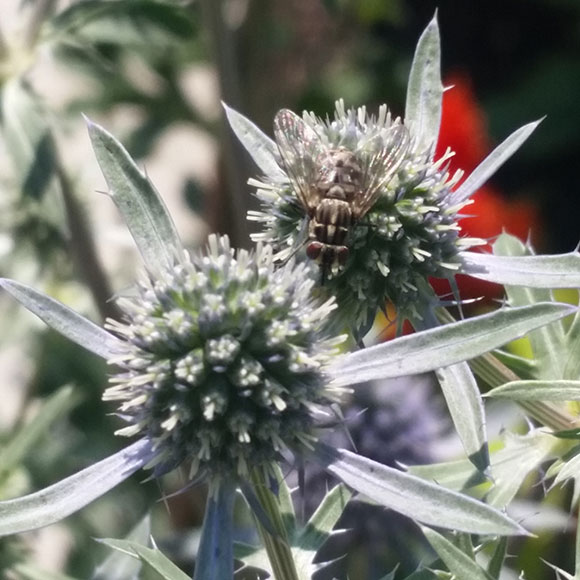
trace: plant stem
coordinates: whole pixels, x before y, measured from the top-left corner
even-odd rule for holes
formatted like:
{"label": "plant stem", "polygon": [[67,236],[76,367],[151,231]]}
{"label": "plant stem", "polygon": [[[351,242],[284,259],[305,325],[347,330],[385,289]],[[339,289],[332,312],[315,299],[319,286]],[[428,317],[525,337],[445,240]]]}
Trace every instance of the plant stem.
{"label": "plant stem", "polygon": [[288,534],[280,510],[280,506],[274,494],[270,489],[264,472],[260,469],[253,469],[251,473],[251,481],[253,489],[272,525],[277,534],[273,536],[263,527],[258,518],[255,519],[258,531],[269,558],[275,580],[300,580],[295,565],[291,548],[288,542]]}
{"label": "plant stem", "polygon": [[[241,108],[241,88],[232,33],[224,19],[224,8],[225,2],[221,0],[201,0],[202,15],[208,35],[208,43],[218,75],[221,97],[224,102],[237,109]],[[227,186],[224,193],[226,214],[227,220],[223,220],[223,225],[228,225],[230,237],[234,246],[243,247],[247,246],[249,235],[248,223],[245,218],[248,208],[249,196],[245,187],[248,175],[243,160],[223,115],[221,115],[221,139],[224,161],[227,177]]]}

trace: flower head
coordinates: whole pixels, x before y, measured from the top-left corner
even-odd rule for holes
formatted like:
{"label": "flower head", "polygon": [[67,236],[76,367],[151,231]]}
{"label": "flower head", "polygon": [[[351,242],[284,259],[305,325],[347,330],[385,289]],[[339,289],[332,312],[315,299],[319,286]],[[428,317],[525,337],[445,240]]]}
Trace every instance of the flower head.
{"label": "flower head", "polygon": [[147,437],[152,443],[158,473],[187,461],[191,463],[191,476],[205,474],[215,477],[247,476],[249,468],[276,462],[282,452],[309,444],[315,439],[312,409],[337,400],[341,390],[330,388],[322,368],[341,338],[329,338],[327,330],[328,314],[336,307],[332,299],[324,303],[311,297],[313,278],[309,264],[288,264],[275,270],[271,248],[259,245],[255,252],[231,250],[227,237],[210,236],[207,254],[187,255],[176,265],[160,274],[155,280],[144,277],[137,286],[137,295],[120,299],[119,304],[126,316],[126,322],[109,321],[109,328],[122,339],[118,353],[110,360],[122,370],[110,378],[113,384],[104,392],[104,399],[120,401],[119,414],[130,425],[117,432],[122,435]]}
{"label": "flower head", "polygon": [[[393,302],[406,318],[420,318],[421,309],[434,297],[428,282],[429,277],[452,277],[461,267],[461,249],[485,243],[480,239],[461,238],[457,214],[469,201],[450,204],[450,193],[462,173],[449,174],[446,164],[451,154],[447,153],[436,161],[432,160],[433,142],[426,145],[413,136],[413,127],[406,129],[399,118],[393,118],[384,104],[376,117],[368,115],[365,107],[346,110],[340,99],[332,120],[324,121],[311,113],[304,113],[302,119],[307,145],[294,144],[295,156],[307,157],[291,166],[285,151],[287,137],[281,131],[275,131],[285,177],[267,176],[261,181],[251,180],[264,210],[250,214],[252,219],[261,223],[263,231],[252,236],[256,240],[276,244],[279,259],[285,259],[306,242],[306,251],[318,244],[317,229],[325,226],[318,221],[336,222],[334,215],[320,215],[317,206],[330,200],[335,205],[335,196],[323,186],[332,179],[345,189],[351,185],[353,192],[348,201],[338,200],[339,204],[350,206],[341,247],[346,255],[341,264],[322,269],[323,283],[327,293],[336,297],[340,322],[364,330],[373,322],[374,315],[387,299]],[[360,171],[352,176],[329,171],[327,160],[340,151],[352,153]],[[369,206],[366,212],[356,212],[361,203]]]}
{"label": "flower head", "polygon": [[504,161],[509,158],[533,131],[538,123],[531,123],[512,134],[465,178],[462,169],[450,171],[450,161],[455,153],[448,149],[435,155],[439,137],[443,90],[440,75],[440,48],[437,22],[433,20],[419,40],[410,74],[404,120],[392,116],[386,105],[381,106],[377,116],[368,115],[365,107],[346,109],[342,100],[337,101],[333,118],[324,120],[307,111],[300,117],[286,110],[279,112],[274,121],[274,142],[238,113],[226,108],[231,125],[262,171],[262,178],[249,180],[262,205],[261,211],[251,213],[249,218],[260,223],[263,229],[253,239],[274,244],[280,261],[304,248],[306,256],[321,263],[320,293],[335,296],[338,307],[334,316],[341,328],[349,327],[358,339],[370,328],[377,312],[390,302],[395,306],[400,323],[406,319],[422,327],[430,322],[432,309],[440,303],[429,282],[430,277],[448,279],[453,289],[455,274],[483,275],[503,283],[505,279],[486,266],[469,249],[487,245],[485,240],[464,235],[460,223],[463,209],[472,202],[470,198]]}

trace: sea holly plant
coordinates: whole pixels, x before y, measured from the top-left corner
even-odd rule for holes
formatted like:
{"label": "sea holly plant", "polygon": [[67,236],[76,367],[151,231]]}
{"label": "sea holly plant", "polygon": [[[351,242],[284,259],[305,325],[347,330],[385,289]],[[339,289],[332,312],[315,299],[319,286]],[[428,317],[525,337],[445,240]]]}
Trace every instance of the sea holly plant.
{"label": "sea holly plant", "polygon": [[[436,309],[449,303],[438,298],[430,284],[429,278],[446,278],[458,297],[455,275],[465,274],[502,284],[521,284],[538,288],[580,287],[580,252],[559,256],[519,256],[507,260],[475,251],[488,241],[464,236],[458,223],[473,194],[519,148],[537,127],[538,121],[523,126],[506,139],[458,186],[464,172],[448,173],[448,161],[454,152],[448,150],[441,158],[434,158],[439,131],[443,90],[440,71],[440,36],[435,17],[419,39],[409,78],[404,119],[393,116],[385,104],[374,116],[363,107],[348,110],[340,99],[333,118],[322,119],[307,111],[300,117],[284,109],[274,119],[274,141],[241,114],[225,106],[230,125],[259,168],[261,177],[250,181],[263,208],[248,215],[263,227],[253,240],[273,244],[278,259],[283,261],[292,255],[320,263],[318,292],[324,297],[334,297],[337,305],[331,316],[337,328],[349,331],[359,344],[372,325],[376,315],[389,301],[396,307],[398,328],[407,318],[417,330],[437,326]],[[484,473],[489,465],[483,406],[475,378],[465,363],[436,371],[446,402],[468,457]]]}
{"label": "sea holly plant", "polygon": [[343,338],[335,333],[330,314],[338,307],[333,297],[323,299],[313,293],[317,266],[291,261],[277,268],[271,246],[260,244],[252,251],[231,249],[227,237],[211,236],[206,251],[185,252],[160,195],[118,142],[101,127],[89,122],[89,133],[112,198],[126,222],[144,261],[143,275],[132,291],[117,299],[124,318],[109,321],[104,330],[53,299],[19,282],[2,278],[0,286],[57,331],[111,363],[110,384],[103,397],[118,404],[118,417],[124,424],[117,433],[134,440],[117,453],[39,492],[0,502],[0,536],[48,526],[79,510],[141,469],[156,478],[184,466],[192,483],[207,483],[209,494],[194,579],[223,579],[233,577],[233,508],[238,488],[251,507],[276,578],[307,578],[307,573],[299,573],[280,515],[276,466],[292,457],[318,462],[353,491],[427,525],[436,525],[468,533],[501,535],[524,534],[526,530],[503,513],[485,503],[342,449],[335,449],[320,442],[319,433],[337,422],[329,409],[340,400],[344,392],[366,380],[407,375],[457,363],[482,354],[532,330],[571,314],[573,306],[545,302],[519,308],[504,308],[479,318],[453,323],[350,354],[336,352]]}
{"label": "sea holly plant", "polygon": [[[551,510],[561,503],[554,490],[570,480],[573,485],[571,509],[576,510],[580,493],[578,473],[580,447],[578,443],[580,436],[577,420],[577,405],[580,398],[580,368],[578,364],[580,317],[577,311],[574,317],[531,332],[519,352],[500,351],[473,362],[474,370],[490,389],[485,393],[487,397],[505,402],[511,401],[521,406],[535,421],[525,434],[503,431],[495,444],[490,459],[490,472],[494,483],[491,487],[470,462],[465,459],[451,462],[411,467],[410,472],[429,481],[436,481],[449,489],[466,492],[479,485],[478,492],[484,494],[487,502],[510,513],[513,500],[526,486],[539,480],[550,495],[546,502]],[[473,555],[450,545],[449,539],[437,535],[431,530],[425,529],[425,535],[450,571],[456,574],[458,569],[472,569],[470,577],[481,577],[482,573]],[[514,284],[506,286],[507,302],[516,307],[555,300],[553,291]],[[504,234],[493,245],[494,256],[508,269],[511,260],[533,255],[533,249],[512,236]],[[498,545],[490,564],[495,560],[493,578],[498,578],[504,566],[505,548]],[[580,562],[580,551],[576,541],[575,576],[553,566],[559,578],[577,578]],[[578,290],[567,290],[565,295],[570,302],[577,304],[579,300]],[[529,516],[543,511],[541,500],[527,508]],[[563,528],[569,531],[570,517],[563,506]],[[543,525],[541,519],[536,525]]]}
{"label": "sea holly plant", "polygon": [[[521,127],[508,137],[457,187],[464,172],[448,173],[447,162],[454,153],[449,150],[440,158],[434,158],[439,131],[443,89],[440,71],[440,40],[437,22],[434,18],[419,39],[409,78],[404,118],[395,117],[385,104],[373,115],[364,107],[347,109],[342,100],[337,101],[334,115],[323,120],[307,110],[299,117],[283,109],[275,118],[273,141],[241,114],[225,106],[230,125],[259,168],[261,177],[249,180],[262,206],[261,211],[251,213],[249,218],[258,222],[263,230],[253,236],[255,240],[273,244],[281,261],[319,241],[317,228],[321,225],[318,206],[329,199],[349,202],[352,212],[327,217],[326,242],[340,254],[336,267],[320,268],[321,292],[335,297],[339,308],[332,314],[340,328],[350,328],[357,339],[363,337],[374,321],[376,313],[389,301],[396,307],[399,324],[407,318],[418,328],[432,323],[432,311],[441,303],[429,283],[429,277],[448,279],[453,287],[456,274],[460,273],[503,284],[523,283],[536,287],[574,287],[580,285],[580,255],[576,252],[564,257],[531,256],[511,259],[508,269],[502,260],[473,251],[488,241],[462,236],[458,222],[464,210],[469,213],[470,198],[526,140],[536,128],[539,121]],[[332,183],[341,185],[341,192],[329,187]]]}

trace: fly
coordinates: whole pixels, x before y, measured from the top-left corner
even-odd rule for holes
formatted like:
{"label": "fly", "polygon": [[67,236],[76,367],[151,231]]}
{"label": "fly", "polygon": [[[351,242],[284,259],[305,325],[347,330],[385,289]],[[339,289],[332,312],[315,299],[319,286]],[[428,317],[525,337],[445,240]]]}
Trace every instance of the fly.
{"label": "fly", "polygon": [[299,202],[306,213],[308,224],[307,256],[321,265],[324,274],[339,272],[345,265],[349,255],[348,238],[352,227],[365,216],[375,202],[382,188],[391,180],[404,158],[410,143],[409,133],[402,124],[393,125],[383,133],[361,142],[355,151],[342,147],[329,147],[304,120],[289,110],[285,109],[278,112],[274,120],[274,133],[283,163]]}

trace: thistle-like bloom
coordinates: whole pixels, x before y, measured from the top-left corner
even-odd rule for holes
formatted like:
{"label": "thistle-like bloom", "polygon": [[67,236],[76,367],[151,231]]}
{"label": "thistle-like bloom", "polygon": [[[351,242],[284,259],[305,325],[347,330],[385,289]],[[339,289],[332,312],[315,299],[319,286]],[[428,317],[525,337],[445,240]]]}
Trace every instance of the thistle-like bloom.
{"label": "thistle-like bloom", "polygon": [[[325,121],[305,112],[300,122],[310,136],[304,137],[316,143],[308,146],[295,155],[310,156],[297,167],[290,167],[285,150],[286,137],[277,131],[277,144],[283,154],[281,166],[288,178],[278,182],[275,176],[268,176],[262,181],[250,180],[265,210],[251,213],[250,218],[260,223],[265,230],[254,235],[252,239],[277,245],[279,259],[283,260],[305,244],[305,220],[311,225],[315,220],[316,207],[311,211],[300,200],[297,190],[304,189],[314,199],[313,204],[324,203],[324,193],[316,194],[326,179],[325,157],[335,151],[346,150],[353,153],[360,167],[360,176],[338,177],[334,180],[352,181],[356,190],[348,203],[356,211],[359,201],[371,197],[372,207],[358,219],[346,224],[344,247],[347,253],[344,263],[321,271],[323,286],[328,294],[335,296],[339,305],[338,314],[343,326],[347,323],[364,332],[372,322],[375,314],[389,299],[407,319],[420,320],[422,311],[431,301],[433,297],[428,277],[452,277],[462,266],[461,249],[486,243],[482,240],[461,237],[456,215],[469,201],[450,205],[451,190],[462,173],[448,174],[445,165],[451,153],[434,162],[432,156],[434,143],[426,144],[405,132],[397,133],[408,137],[394,142],[393,132],[405,128],[400,119],[394,119],[384,104],[376,117],[368,115],[365,108],[346,110],[342,100],[337,102],[334,119]],[[294,177],[298,171],[309,171],[310,175]],[[283,110],[277,118],[289,114]],[[376,161],[383,156],[385,162]]]}
{"label": "thistle-like bloom", "polygon": [[[454,289],[454,275],[461,273],[503,283],[514,283],[518,272],[490,256],[468,250],[487,244],[485,240],[463,236],[458,223],[472,195],[517,149],[533,131],[537,122],[524,126],[503,142],[458,187],[463,171],[448,172],[451,150],[435,159],[441,113],[442,87],[439,68],[440,50],[437,23],[433,21],[420,39],[411,71],[404,119],[394,118],[385,104],[380,107],[377,116],[369,115],[365,107],[346,109],[342,100],[337,101],[333,117],[324,120],[307,111],[300,117],[286,110],[280,111],[274,121],[274,142],[240,114],[227,108],[230,124],[261,170],[262,177],[250,180],[263,209],[248,216],[262,227],[253,239],[273,244],[281,261],[293,254],[305,255],[321,264],[321,293],[336,296],[338,307],[334,314],[340,328],[351,328],[358,339],[372,326],[376,313],[390,301],[395,305],[400,323],[406,318],[421,328],[432,323],[430,313],[440,303],[429,282],[431,277],[448,279]],[[521,269],[519,281],[525,283],[526,273]]]}
{"label": "thistle-like bloom", "polygon": [[190,464],[190,477],[207,474],[211,479],[248,477],[252,468],[267,467],[280,459],[282,453],[311,446],[314,439],[314,418],[317,407],[339,401],[340,389],[332,388],[322,371],[342,337],[330,338],[326,330],[334,302],[321,303],[310,296],[314,281],[309,265],[288,263],[275,271],[271,248],[258,246],[254,253],[231,250],[227,237],[210,236],[207,254],[185,255],[179,262],[154,280],[146,277],[139,283],[135,296],[121,299],[118,304],[128,317],[126,322],[109,321],[109,329],[122,338],[118,354],[109,361],[124,369],[110,378],[113,385],[105,391],[103,399],[121,401],[118,414],[130,425],[117,432],[126,436],[144,436],[152,442],[157,473],[163,473],[185,462]]}
{"label": "thistle-like bloom", "polygon": [[[353,489],[380,504],[423,523],[479,534],[519,534],[524,530],[505,515],[479,501],[350,452],[321,443],[317,432],[320,416],[328,427],[333,417],[325,408],[340,397],[342,390],[367,381],[426,372],[480,355],[531,330],[568,315],[573,307],[546,302],[497,312],[423,332],[350,354],[332,355],[339,339],[328,332],[328,322],[336,302],[311,295],[311,264],[274,266],[272,250],[262,245],[252,253],[231,250],[226,238],[211,237],[207,254],[186,255],[161,197],[119,143],[102,128],[90,123],[89,131],[98,160],[114,199],[141,253],[146,271],[134,295],[120,300],[126,319],[100,328],[53,299],[15,281],[0,279],[0,286],[59,332],[114,365],[105,399],[119,401],[119,417],[127,423],[118,433],[138,439],[117,453],[41,491],[0,503],[0,536],[35,529],[59,521],[107,492],[141,468],[152,469],[154,477],[185,464],[194,479],[208,482],[210,490],[195,573],[197,580],[226,580],[233,575],[232,531],[235,490],[240,487],[267,535],[281,516],[268,520],[274,508],[261,503],[260,494],[269,484],[274,495],[277,486],[269,477],[289,452],[306,455]],[[480,401],[465,390],[465,382],[449,381],[447,389],[455,406],[474,419],[467,424],[468,453],[486,446]],[[573,285],[580,268],[574,254],[571,277],[558,274],[558,268],[570,266],[569,260],[527,261],[541,282],[559,276],[560,284]],[[310,569],[315,553],[301,556],[301,566]],[[278,530],[274,546],[284,541],[285,531]]]}

